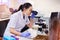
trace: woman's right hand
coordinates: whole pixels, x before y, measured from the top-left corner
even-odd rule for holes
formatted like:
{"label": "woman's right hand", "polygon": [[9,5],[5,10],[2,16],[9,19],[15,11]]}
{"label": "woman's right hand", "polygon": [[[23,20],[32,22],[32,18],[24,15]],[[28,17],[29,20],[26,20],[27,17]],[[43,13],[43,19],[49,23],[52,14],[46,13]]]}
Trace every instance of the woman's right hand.
{"label": "woman's right hand", "polygon": [[29,37],[30,35],[30,33],[28,32],[24,32],[19,35],[22,37]]}

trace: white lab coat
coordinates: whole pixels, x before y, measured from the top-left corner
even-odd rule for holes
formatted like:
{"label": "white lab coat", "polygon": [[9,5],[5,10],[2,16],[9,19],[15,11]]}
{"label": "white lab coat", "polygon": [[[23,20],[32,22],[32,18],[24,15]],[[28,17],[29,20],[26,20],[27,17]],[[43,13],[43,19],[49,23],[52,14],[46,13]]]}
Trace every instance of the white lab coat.
{"label": "white lab coat", "polygon": [[16,31],[20,32],[21,30],[25,25],[30,23],[27,15],[25,15],[25,19],[23,19],[23,16],[22,11],[18,11],[20,12],[14,13],[15,14],[11,15],[10,20],[4,33],[4,36],[8,36],[15,35],[10,33],[10,28],[14,28]]}

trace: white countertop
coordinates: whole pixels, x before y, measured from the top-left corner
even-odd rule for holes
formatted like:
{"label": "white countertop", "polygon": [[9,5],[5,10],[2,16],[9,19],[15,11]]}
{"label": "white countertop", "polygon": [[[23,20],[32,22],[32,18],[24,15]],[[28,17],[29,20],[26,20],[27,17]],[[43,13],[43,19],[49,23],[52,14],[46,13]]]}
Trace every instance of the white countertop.
{"label": "white countertop", "polygon": [[43,31],[43,33],[39,31],[36,33],[39,35],[48,36],[48,34],[45,34]]}
{"label": "white countertop", "polygon": [[19,40],[34,40],[32,39],[26,38],[22,37],[21,36]]}
{"label": "white countertop", "polygon": [[11,18],[7,18],[3,19],[0,19],[0,21],[2,21],[10,19]]}

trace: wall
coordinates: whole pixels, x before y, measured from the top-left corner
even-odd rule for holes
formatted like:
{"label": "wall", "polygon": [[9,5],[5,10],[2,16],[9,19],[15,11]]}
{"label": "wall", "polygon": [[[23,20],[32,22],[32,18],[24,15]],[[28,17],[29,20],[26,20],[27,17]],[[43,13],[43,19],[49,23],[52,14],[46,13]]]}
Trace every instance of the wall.
{"label": "wall", "polygon": [[50,17],[51,12],[55,12],[56,11],[60,12],[60,2],[59,4],[60,1],[58,0],[18,0],[20,1],[16,0],[10,0],[10,7],[14,9],[18,9],[19,5],[23,4],[21,3],[29,2],[33,5],[33,9],[38,11],[40,13],[37,15],[44,15],[44,17]]}
{"label": "wall", "polygon": [[27,0],[10,0],[11,2],[10,8],[11,7],[14,9],[18,9],[19,6]]}
{"label": "wall", "polygon": [[37,15],[44,15],[46,17],[50,17],[51,12],[59,11],[58,12],[60,11],[60,6],[59,1],[56,0],[26,0],[30,2],[31,1],[33,2],[33,6],[34,10],[36,10],[40,13]]}

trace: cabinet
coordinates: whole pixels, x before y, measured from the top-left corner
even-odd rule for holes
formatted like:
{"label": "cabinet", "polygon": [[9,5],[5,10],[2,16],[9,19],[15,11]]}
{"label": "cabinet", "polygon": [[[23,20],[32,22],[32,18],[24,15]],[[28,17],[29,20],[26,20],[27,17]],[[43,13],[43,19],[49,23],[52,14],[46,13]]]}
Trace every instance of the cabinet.
{"label": "cabinet", "polygon": [[4,21],[0,21],[0,37],[3,37],[4,32],[6,28],[7,24],[9,20],[2,20]]}

